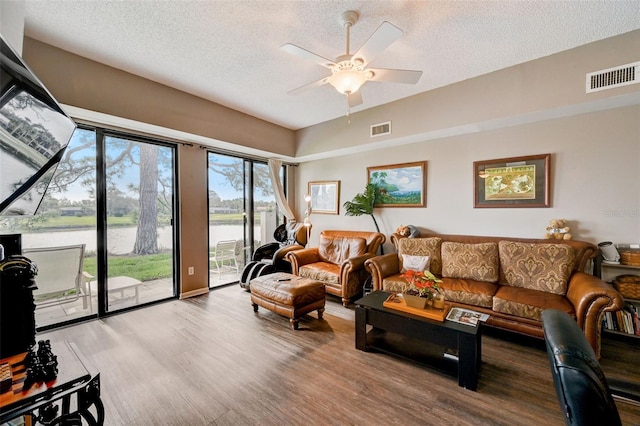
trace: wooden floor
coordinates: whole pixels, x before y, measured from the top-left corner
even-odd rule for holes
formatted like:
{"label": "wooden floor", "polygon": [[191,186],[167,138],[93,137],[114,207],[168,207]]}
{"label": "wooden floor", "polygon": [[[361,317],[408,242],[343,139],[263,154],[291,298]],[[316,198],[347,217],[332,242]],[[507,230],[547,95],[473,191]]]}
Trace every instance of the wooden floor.
{"label": "wooden floor", "polygon": [[[263,309],[254,314],[247,293],[236,285],[212,291],[207,295],[180,301],[174,301],[42,334],[38,338],[73,341],[100,372],[108,425],[371,425],[564,425],[556,397],[542,340],[516,338],[514,334],[486,333],[483,337],[483,359],[477,392],[458,388],[456,379],[384,354],[360,352],[354,348],[354,310],[343,307],[337,298],[329,297],[323,320],[318,320],[315,312],[302,319],[298,332],[292,330],[287,319]],[[602,364],[606,374],[640,382],[639,341],[605,339]],[[640,425],[640,407],[618,403],[624,425]]]}

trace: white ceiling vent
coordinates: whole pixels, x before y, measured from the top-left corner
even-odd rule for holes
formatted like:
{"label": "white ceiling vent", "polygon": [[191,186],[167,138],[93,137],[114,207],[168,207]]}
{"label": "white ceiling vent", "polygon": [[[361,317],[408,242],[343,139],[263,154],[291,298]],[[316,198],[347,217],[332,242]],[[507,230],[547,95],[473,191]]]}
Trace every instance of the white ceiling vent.
{"label": "white ceiling vent", "polygon": [[391,121],[387,122],[373,125],[371,125],[370,130],[370,137],[374,137],[391,134]]}
{"label": "white ceiling vent", "polygon": [[636,62],[628,64],[594,72],[588,73],[586,76],[586,93],[587,93],[638,83],[640,83],[640,62]]}

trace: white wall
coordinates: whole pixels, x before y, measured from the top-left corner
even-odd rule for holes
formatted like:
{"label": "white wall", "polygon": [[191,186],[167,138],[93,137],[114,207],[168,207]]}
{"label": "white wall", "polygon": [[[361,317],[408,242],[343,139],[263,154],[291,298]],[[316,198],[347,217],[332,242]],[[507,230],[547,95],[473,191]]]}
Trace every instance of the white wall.
{"label": "white wall", "polygon": [[[592,113],[411,144],[300,164],[297,176],[300,189],[305,190],[308,181],[341,180],[340,215],[312,214],[313,230],[311,244],[317,244],[317,234],[324,229],[376,230],[370,217],[345,217],[342,204],[365,189],[367,167],[427,160],[427,208],[377,208],[375,214],[382,232],[387,236],[403,223],[442,233],[542,238],[550,219],[563,218],[568,220],[575,238],[596,243],[607,239],[619,243],[640,242],[640,107],[632,106]],[[473,162],[478,161],[546,153],[551,153],[551,208],[473,208]],[[303,202],[298,202],[298,211],[304,211]],[[384,251],[391,251],[391,246],[387,243]]]}

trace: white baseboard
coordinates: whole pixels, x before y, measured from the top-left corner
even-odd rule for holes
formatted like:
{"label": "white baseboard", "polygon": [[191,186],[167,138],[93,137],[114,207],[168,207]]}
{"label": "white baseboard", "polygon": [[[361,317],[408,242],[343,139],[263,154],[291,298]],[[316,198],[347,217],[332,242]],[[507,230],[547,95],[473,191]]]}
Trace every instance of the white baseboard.
{"label": "white baseboard", "polygon": [[209,292],[209,288],[200,288],[184,293],[180,294],[179,300],[180,299],[184,299],[205,294]]}

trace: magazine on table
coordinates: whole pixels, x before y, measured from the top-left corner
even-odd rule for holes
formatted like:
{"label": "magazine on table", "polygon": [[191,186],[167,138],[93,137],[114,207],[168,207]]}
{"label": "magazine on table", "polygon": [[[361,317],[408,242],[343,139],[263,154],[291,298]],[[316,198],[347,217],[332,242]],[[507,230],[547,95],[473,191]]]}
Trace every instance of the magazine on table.
{"label": "magazine on table", "polygon": [[453,307],[449,312],[446,318],[448,320],[468,325],[477,326],[479,321],[485,321],[489,318],[489,314],[484,314],[474,311],[467,309],[457,307]]}

